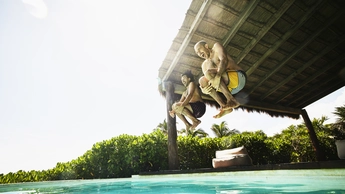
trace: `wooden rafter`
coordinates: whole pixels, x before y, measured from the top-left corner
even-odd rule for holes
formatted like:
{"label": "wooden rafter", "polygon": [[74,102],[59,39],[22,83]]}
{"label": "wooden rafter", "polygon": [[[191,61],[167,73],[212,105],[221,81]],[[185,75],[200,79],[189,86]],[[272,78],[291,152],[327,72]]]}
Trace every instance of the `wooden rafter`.
{"label": "wooden rafter", "polygon": [[318,2],[314,4],[294,26],[283,35],[281,39],[274,43],[274,44],[251,68],[246,71],[247,76],[250,76],[266,59],[268,57],[275,51],[289,38],[310,18],[315,11],[315,9],[319,6],[322,1],[323,0],[319,0]]}
{"label": "wooden rafter", "polygon": [[241,106],[249,108],[252,108],[262,110],[275,112],[285,114],[290,114],[299,115],[301,110],[296,108],[284,106],[279,105],[275,105],[270,103],[261,102],[252,100],[245,99],[240,97],[236,97],[236,98],[241,104]]}
{"label": "wooden rafter", "polygon": [[167,80],[174,69],[189,43],[192,37],[198,26],[202,20],[205,14],[212,2],[212,0],[205,0],[201,7],[192,24],[190,29],[187,34],[176,55],[173,60],[171,65],[170,65],[168,70],[164,76],[162,80],[163,82]]}
{"label": "wooden rafter", "polygon": [[222,41],[223,46],[228,45],[228,44],[235,35],[238,30],[245,21],[249,16],[259,2],[261,0],[252,0],[248,5],[245,11],[241,13],[238,19],[235,23],[235,24],[228,33],[227,33]]}
{"label": "wooden rafter", "polygon": [[276,13],[271,17],[267,23],[250,42],[242,51],[237,57],[235,60],[238,64],[243,60],[243,59],[254,47],[262,38],[271,28],[280,18],[293,3],[296,0],[288,0],[284,2],[284,3]]}
{"label": "wooden rafter", "polygon": [[262,80],[246,94],[249,95],[253,92],[259,87],[268,79],[277,72],[283,67],[284,67],[286,63],[292,59],[296,55],[307,46],[318,36],[339,18],[344,12],[337,12],[336,15],[321,28],[318,29],[314,34],[310,36],[302,43],[293,51],[274,69],[264,76]]}
{"label": "wooden rafter", "polygon": [[296,106],[297,106],[296,102],[302,100],[300,99],[305,99],[304,101],[299,104],[304,104],[311,98],[308,97],[310,94],[311,93],[315,94],[313,95],[314,97],[310,97],[313,98],[315,97],[315,95],[319,94],[320,94],[319,89],[320,87],[324,87],[330,84],[331,83],[327,81],[322,84],[323,85],[319,85],[316,87],[309,87],[309,89],[304,89],[302,94],[301,94],[297,97],[296,97],[293,99],[289,99],[289,102],[285,105],[290,106],[293,104]]}
{"label": "wooden rafter", "polygon": [[293,73],[291,74],[286,78],[278,84],[273,88],[264,94],[260,99],[261,100],[265,99],[265,98],[277,90],[282,86],[288,82],[293,78],[298,75],[307,68],[309,67],[319,59],[332,50],[338,45],[345,40],[345,35],[344,35],[339,38],[336,39],[333,43],[323,50],[313,58],[306,63],[298,69]]}
{"label": "wooden rafter", "polygon": [[[333,82],[337,80],[336,78],[332,78],[332,79],[319,86],[315,87],[311,90],[306,91],[305,90],[306,94],[301,96],[304,96],[304,101],[303,101],[298,104],[295,105],[298,106],[304,106],[310,104],[310,102],[314,102],[314,101],[323,97],[331,93],[330,91],[334,91],[344,86],[344,81],[339,81],[336,83]],[[329,90],[320,91],[319,88],[321,87],[327,87],[328,89]],[[310,96],[310,93],[315,94],[308,97],[308,93]],[[329,83],[334,83],[332,84]]]}
{"label": "wooden rafter", "polygon": [[325,72],[335,66],[341,62],[345,60],[345,53],[341,55],[335,60],[325,66],[323,66],[323,68],[319,70],[310,77],[298,85],[297,85],[293,88],[289,90],[280,96],[279,96],[277,101],[273,102],[276,104],[278,103],[296,91],[305,85],[312,81]]}

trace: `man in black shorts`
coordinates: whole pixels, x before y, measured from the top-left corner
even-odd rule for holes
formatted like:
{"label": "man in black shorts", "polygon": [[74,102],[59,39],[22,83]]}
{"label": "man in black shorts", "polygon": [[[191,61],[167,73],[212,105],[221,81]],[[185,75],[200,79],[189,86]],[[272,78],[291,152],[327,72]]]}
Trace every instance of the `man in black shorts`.
{"label": "man in black shorts", "polygon": [[[194,130],[201,122],[198,118],[202,117],[204,114],[206,110],[206,106],[201,97],[201,91],[200,89],[194,81],[194,77],[190,71],[188,71],[181,75],[181,80],[184,86],[186,86],[187,90],[183,93],[179,102],[177,102],[172,105],[172,109],[169,113],[171,117],[175,117],[175,114],[183,121],[186,126],[186,130]],[[192,122],[192,124],[186,119],[189,118]]]}

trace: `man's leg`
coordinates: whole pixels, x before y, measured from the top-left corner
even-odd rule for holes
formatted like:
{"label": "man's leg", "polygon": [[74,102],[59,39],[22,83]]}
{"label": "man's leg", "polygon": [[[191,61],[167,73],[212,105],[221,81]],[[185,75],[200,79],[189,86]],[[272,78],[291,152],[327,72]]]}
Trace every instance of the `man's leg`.
{"label": "man's leg", "polygon": [[240,104],[232,95],[229,89],[223,80],[221,80],[220,85],[220,91],[223,93],[227,100],[226,105],[222,108],[225,109],[236,108],[241,105]]}
{"label": "man's leg", "polygon": [[190,124],[186,118],[184,117],[186,116],[177,113],[176,114],[185,125],[186,126],[186,130],[189,130],[191,128],[192,124]]}
{"label": "man's leg", "polygon": [[[222,107],[226,106],[225,102],[223,100],[220,95],[219,95],[215,89],[212,89],[208,95],[209,95]],[[202,76],[199,80],[199,83],[201,88],[205,88],[205,87],[209,86],[208,79],[206,77]]]}
{"label": "man's leg", "polygon": [[187,119],[186,119],[184,115],[182,115],[183,109],[185,109],[185,108],[181,106],[177,106],[175,102],[172,106],[172,111],[169,111],[170,116],[175,117],[172,115],[176,114],[179,118],[186,126],[186,130],[190,130],[188,129],[193,125],[189,123]]}
{"label": "man's leg", "polygon": [[[225,115],[230,113],[234,110],[226,104],[225,104],[223,100],[216,90],[214,89],[212,89],[209,94],[221,107],[221,109],[219,113],[216,115],[212,117],[216,118],[220,118]],[[201,87],[203,88],[208,86],[208,79],[204,76],[199,79],[200,88]],[[222,87],[226,86],[224,82],[222,80],[221,83],[220,88],[222,91]],[[229,91],[227,87],[226,88],[231,96],[233,98]],[[229,99],[228,98],[229,96],[225,98]]]}
{"label": "man's leg", "polygon": [[196,118],[195,118],[193,114],[189,109],[185,108],[184,108],[182,112],[182,114],[188,117],[192,122],[193,123],[191,127],[189,128],[193,130],[202,122],[198,119]]}

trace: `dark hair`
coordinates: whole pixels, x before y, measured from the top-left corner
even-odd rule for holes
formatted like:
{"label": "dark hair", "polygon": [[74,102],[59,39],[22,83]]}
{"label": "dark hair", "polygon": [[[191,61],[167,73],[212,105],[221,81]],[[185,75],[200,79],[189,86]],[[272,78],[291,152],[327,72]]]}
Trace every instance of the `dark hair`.
{"label": "dark hair", "polygon": [[189,70],[185,71],[182,75],[181,73],[181,77],[185,75],[189,78],[190,78],[193,83],[194,79],[194,75],[190,72],[192,71]]}

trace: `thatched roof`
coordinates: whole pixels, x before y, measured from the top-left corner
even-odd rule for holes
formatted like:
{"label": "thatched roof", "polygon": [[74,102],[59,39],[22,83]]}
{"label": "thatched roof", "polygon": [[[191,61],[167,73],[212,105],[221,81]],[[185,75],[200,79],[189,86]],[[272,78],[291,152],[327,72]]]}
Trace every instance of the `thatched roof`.
{"label": "thatched roof", "polygon": [[[248,78],[245,88],[234,96],[244,105],[240,106],[247,110],[265,112],[272,116],[286,116],[294,118],[298,118],[303,108],[340,88],[345,85],[345,13],[345,1],[341,0],[204,0],[193,0],[186,14],[184,21],[165,58],[159,70],[159,77],[163,82],[170,81],[175,84],[175,92],[177,96],[185,89],[181,84],[180,74],[189,69],[197,78],[201,76],[201,64],[203,60],[196,55],[193,48],[194,44],[201,40],[205,40],[212,46],[215,41],[222,43],[228,52],[241,67],[246,71]],[[209,105],[218,105],[208,96],[204,96]]]}

